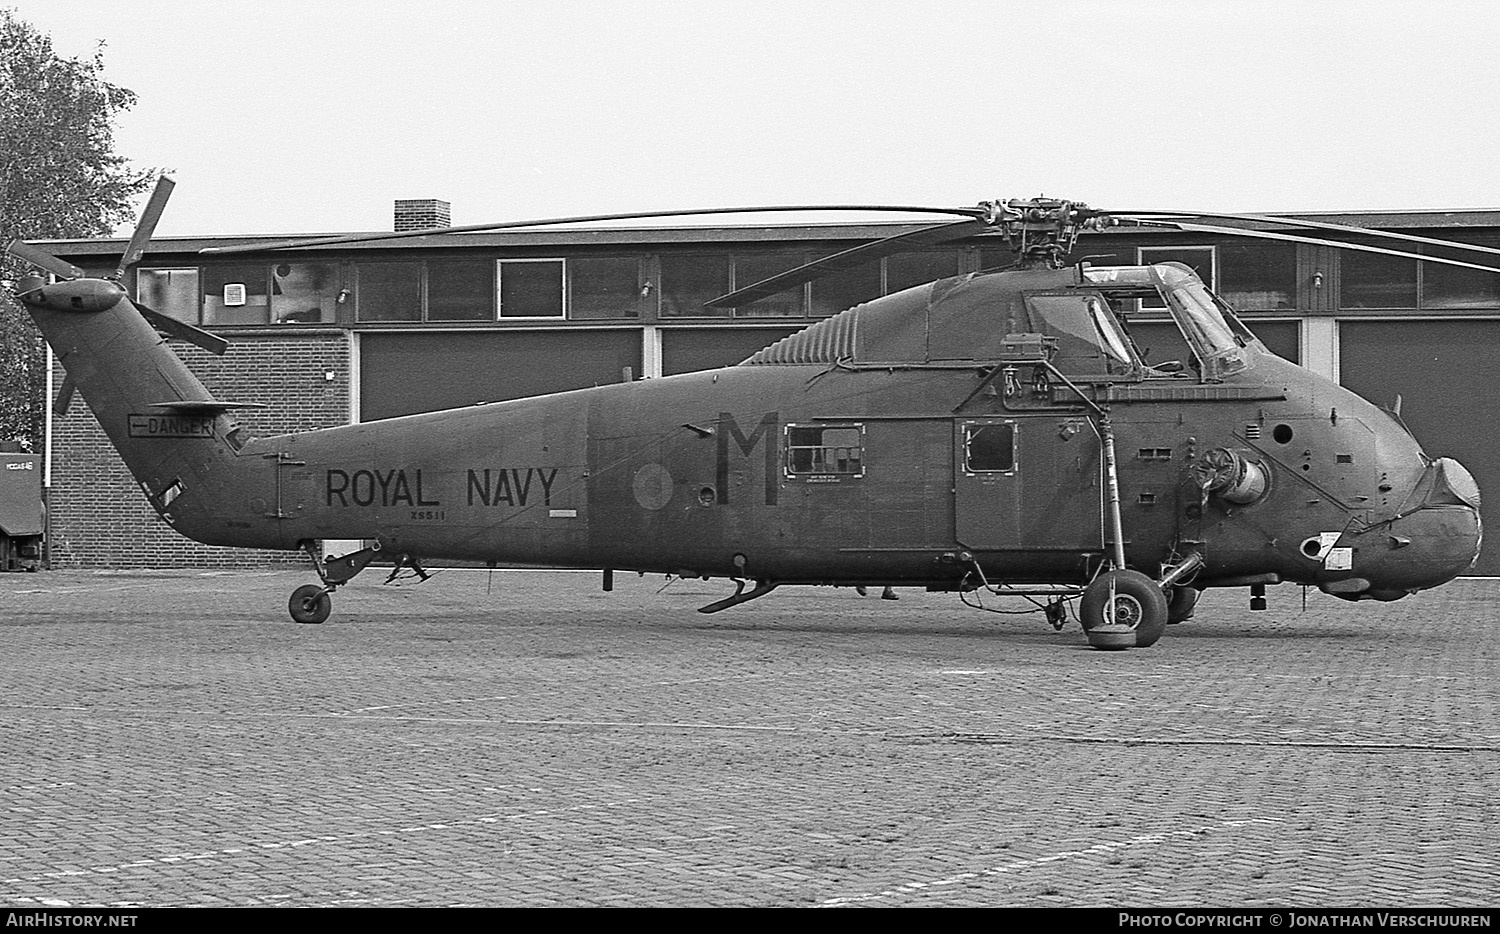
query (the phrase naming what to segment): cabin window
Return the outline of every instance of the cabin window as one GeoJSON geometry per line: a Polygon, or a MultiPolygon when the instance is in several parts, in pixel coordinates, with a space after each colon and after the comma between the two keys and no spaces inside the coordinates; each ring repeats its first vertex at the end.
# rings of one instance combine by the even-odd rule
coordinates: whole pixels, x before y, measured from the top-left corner
{"type": "Polygon", "coordinates": [[[787,426],[785,451],[787,476],[813,478],[861,477],[864,471],[864,427],[857,424],[839,425],[787,426]]]}
{"type": "Polygon", "coordinates": [[[965,470],[970,473],[1009,473],[1015,471],[1015,424],[1010,422],[991,424],[973,424],[965,426],[964,443],[965,470]]]}
{"type": "Polygon", "coordinates": [[[139,268],[136,273],[136,298],[143,304],[169,317],[188,323],[198,324],[199,300],[199,272],[197,268],[139,268]]]}
{"type": "Polygon", "coordinates": [[[562,318],[564,313],[564,261],[560,259],[529,259],[525,260],[502,260],[497,263],[498,273],[499,317],[503,319],[512,318],[562,318]]]}
{"type": "Polygon", "coordinates": [[[337,267],[331,264],[309,263],[279,263],[272,267],[270,303],[270,316],[273,323],[325,323],[335,321],[335,312],[340,291],[337,267]]]}
{"type": "MultiPolygon", "coordinates": [[[[1181,246],[1147,247],[1137,247],[1137,260],[1140,265],[1149,265],[1172,262],[1182,263],[1192,269],[1210,290],[1214,289],[1217,279],[1216,248],[1212,246],[1181,246]]],[[[1140,308],[1164,310],[1167,306],[1158,295],[1141,299],[1140,308]]]]}

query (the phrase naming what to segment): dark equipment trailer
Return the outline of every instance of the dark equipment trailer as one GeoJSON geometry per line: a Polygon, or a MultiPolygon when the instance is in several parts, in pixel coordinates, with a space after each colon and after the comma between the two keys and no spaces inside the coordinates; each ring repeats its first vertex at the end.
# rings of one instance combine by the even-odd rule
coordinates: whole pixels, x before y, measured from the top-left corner
{"type": "Polygon", "coordinates": [[[41,566],[44,523],[42,493],[42,456],[19,453],[0,453],[0,571],[36,571],[41,566]]]}

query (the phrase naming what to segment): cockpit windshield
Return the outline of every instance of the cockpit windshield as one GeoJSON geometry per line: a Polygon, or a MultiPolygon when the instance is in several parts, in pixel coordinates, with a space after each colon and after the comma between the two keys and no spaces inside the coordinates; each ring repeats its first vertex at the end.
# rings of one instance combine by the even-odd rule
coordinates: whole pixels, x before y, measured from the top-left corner
{"type": "Polygon", "coordinates": [[[1204,378],[1217,379],[1246,369],[1251,364],[1244,350],[1245,340],[1226,318],[1227,309],[1204,285],[1192,269],[1180,262],[1137,267],[1096,267],[1084,269],[1085,279],[1108,290],[1112,284],[1131,291],[1153,287],[1165,300],[1172,317],[1200,363],[1204,378]]]}

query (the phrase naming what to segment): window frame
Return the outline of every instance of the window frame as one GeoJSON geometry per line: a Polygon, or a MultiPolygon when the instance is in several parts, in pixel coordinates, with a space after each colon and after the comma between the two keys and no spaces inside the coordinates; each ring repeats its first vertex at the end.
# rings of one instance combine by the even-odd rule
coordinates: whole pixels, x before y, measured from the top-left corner
{"type": "MultiPolygon", "coordinates": [[[[554,257],[534,257],[498,258],[494,260],[495,275],[493,320],[497,322],[512,321],[569,321],[568,283],[567,257],[556,256],[554,257]],[[559,272],[558,315],[505,315],[504,310],[503,294],[504,286],[504,265],[509,264],[524,264],[558,263],[559,272]]],[[[426,320],[426,304],[424,295],[423,320],[426,320]]],[[[423,264],[424,284],[426,276],[426,260],[423,264]]]]}
{"type": "MultiPolygon", "coordinates": [[[[832,422],[789,422],[783,426],[783,443],[782,466],[785,479],[813,483],[834,483],[865,478],[867,462],[867,431],[864,422],[842,421],[832,422]],[[818,445],[793,444],[793,431],[815,429],[824,432],[831,430],[855,430],[858,434],[858,446],[857,469],[849,471],[799,470],[794,467],[794,453],[798,451],[810,451],[825,452],[832,449],[850,449],[848,445],[832,445],[825,443],[824,436],[820,433],[818,445]]],[[[814,453],[813,457],[815,464],[819,458],[814,453]]],[[[825,456],[822,461],[825,465],[829,462],[825,456]]]]}
{"type": "Polygon", "coordinates": [[[990,476],[1015,476],[1019,466],[1019,425],[1017,419],[991,419],[980,421],[967,421],[962,424],[963,436],[962,449],[963,457],[962,470],[965,476],[975,477],[990,476]],[[1010,462],[1008,468],[977,468],[972,465],[972,443],[974,435],[982,429],[1001,427],[1008,429],[1010,436],[1010,462]]]}
{"type": "Polygon", "coordinates": [[[135,270],[135,279],[132,300],[175,319],[197,326],[201,325],[202,317],[202,304],[203,270],[200,265],[182,265],[148,266],[142,265],[135,270]],[[171,273],[191,273],[193,282],[188,294],[192,296],[191,319],[182,319],[158,306],[165,304],[159,301],[153,303],[142,295],[141,273],[167,273],[169,281],[171,273]]]}

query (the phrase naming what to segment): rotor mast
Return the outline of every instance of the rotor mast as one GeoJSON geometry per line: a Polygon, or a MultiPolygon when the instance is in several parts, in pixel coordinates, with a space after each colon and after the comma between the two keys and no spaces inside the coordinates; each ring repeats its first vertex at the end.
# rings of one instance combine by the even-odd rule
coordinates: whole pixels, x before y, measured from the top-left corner
{"type": "Polygon", "coordinates": [[[1032,199],[1017,199],[980,202],[979,207],[984,213],[980,219],[991,229],[1001,234],[1012,251],[1018,255],[1017,267],[1022,269],[1039,267],[1061,268],[1072,251],[1078,235],[1085,230],[1095,230],[1119,224],[1117,220],[1080,202],[1039,197],[1032,199]]]}

